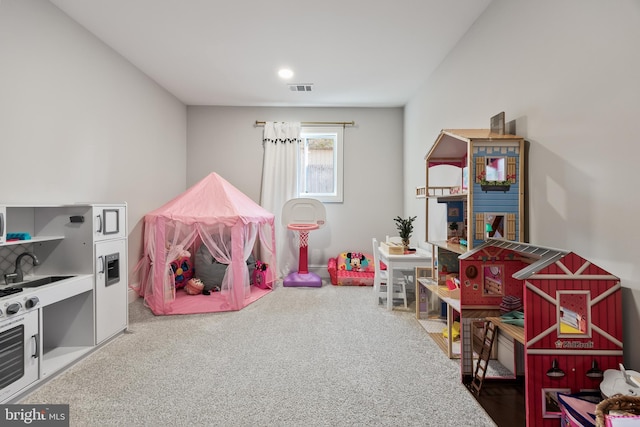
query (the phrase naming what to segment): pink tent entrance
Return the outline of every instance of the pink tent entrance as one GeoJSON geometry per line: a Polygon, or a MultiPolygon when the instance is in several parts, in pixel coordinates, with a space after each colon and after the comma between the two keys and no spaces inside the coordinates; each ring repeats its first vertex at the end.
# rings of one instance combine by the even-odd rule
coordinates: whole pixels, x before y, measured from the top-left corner
{"type": "MultiPolygon", "coordinates": [[[[185,192],[161,207],[144,216],[144,256],[138,264],[141,274],[141,285],[137,290],[155,315],[200,313],[239,310],[266,294],[271,289],[262,289],[251,285],[247,263],[258,237],[261,244],[261,262],[276,266],[274,215],[257,204],[216,173],[212,173],[185,192]],[[170,264],[187,251],[195,258],[195,251],[204,244],[218,263],[227,266],[219,291],[209,294],[188,295],[183,289],[176,290],[174,273],[170,264]]],[[[274,268],[268,268],[266,282],[273,283],[275,279],[274,268]]],[[[197,268],[193,277],[198,277],[197,268]]]]}

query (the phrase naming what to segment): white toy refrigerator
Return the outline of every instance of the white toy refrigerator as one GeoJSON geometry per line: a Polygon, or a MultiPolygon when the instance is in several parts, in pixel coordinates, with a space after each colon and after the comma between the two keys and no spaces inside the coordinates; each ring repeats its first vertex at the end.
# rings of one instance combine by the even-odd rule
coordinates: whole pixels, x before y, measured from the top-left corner
{"type": "Polygon", "coordinates": [[[126,204],[121,205],[93,205],[94,234],[95,286],[95,328],[96,346],[127,328],[128,320],[128,303],[127,299],[128,281],[126,223],[126,204]]]}

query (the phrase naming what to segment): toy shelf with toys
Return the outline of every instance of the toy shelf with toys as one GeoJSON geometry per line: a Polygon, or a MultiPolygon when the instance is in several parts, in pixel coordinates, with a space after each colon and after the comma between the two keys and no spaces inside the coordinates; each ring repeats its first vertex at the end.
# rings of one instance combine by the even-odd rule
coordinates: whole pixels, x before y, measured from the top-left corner
{"type": "Polygon", "coordinates": [[[427,269],[433,273],[428,278],[416,273],[416,294],[418,298],[416,305],[416,318],[442,350],[451,358],[460,358],[459,334],[460,302],[460,289],[458,277],[458,256],[466,251],[466,247],[456,244],[443,241],[441,242],[432,242],[432,265],[427,269]]]}

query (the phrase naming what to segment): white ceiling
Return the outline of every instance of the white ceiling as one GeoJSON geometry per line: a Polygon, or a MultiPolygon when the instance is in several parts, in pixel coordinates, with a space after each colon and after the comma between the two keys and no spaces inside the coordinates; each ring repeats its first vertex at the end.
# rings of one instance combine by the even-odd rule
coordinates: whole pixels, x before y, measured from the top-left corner
{"type": "Polygon", "coordinates": [[[49,0],[187,105],[381,107],[404,105],[487,7],[491,0],[324,0],[317,1],[291,0],[49,0]],[[291,92],[286,83],[312,83],[313,92],[291,92]],[[277,70],[284,65],[293,69],[295,76],[287,82],[277,77],[277,70]]]}

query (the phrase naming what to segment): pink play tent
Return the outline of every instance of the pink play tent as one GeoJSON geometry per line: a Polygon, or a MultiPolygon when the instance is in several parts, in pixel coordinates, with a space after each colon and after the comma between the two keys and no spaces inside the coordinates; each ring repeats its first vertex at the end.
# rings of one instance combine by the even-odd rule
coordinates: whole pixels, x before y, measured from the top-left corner
{"type": "MultiPolygon", "coordinates": [[[[144,256],[138,264],[141,284],[137,291],[145,300],[146,305],[157,315],[200,313],[239,310],[271,291],[251,285],[246,261],[254,248],[255,240],[260,239],[262,261],[270,265],[276,265],[274,215],[257,204],[216,173],[212,173],[192,187],[163,206],[144,216],[144,256]],[[202,243],[206,246],[217,262],[228,265],[219,291],[208,295],[190,295],[182,290],[176,290],[174,276],[170,264],[188,249],[194,259],[196,250],[202,243]]],[[[266,282],[274,283],[274,268],[268,268],[266,282]]]]}

